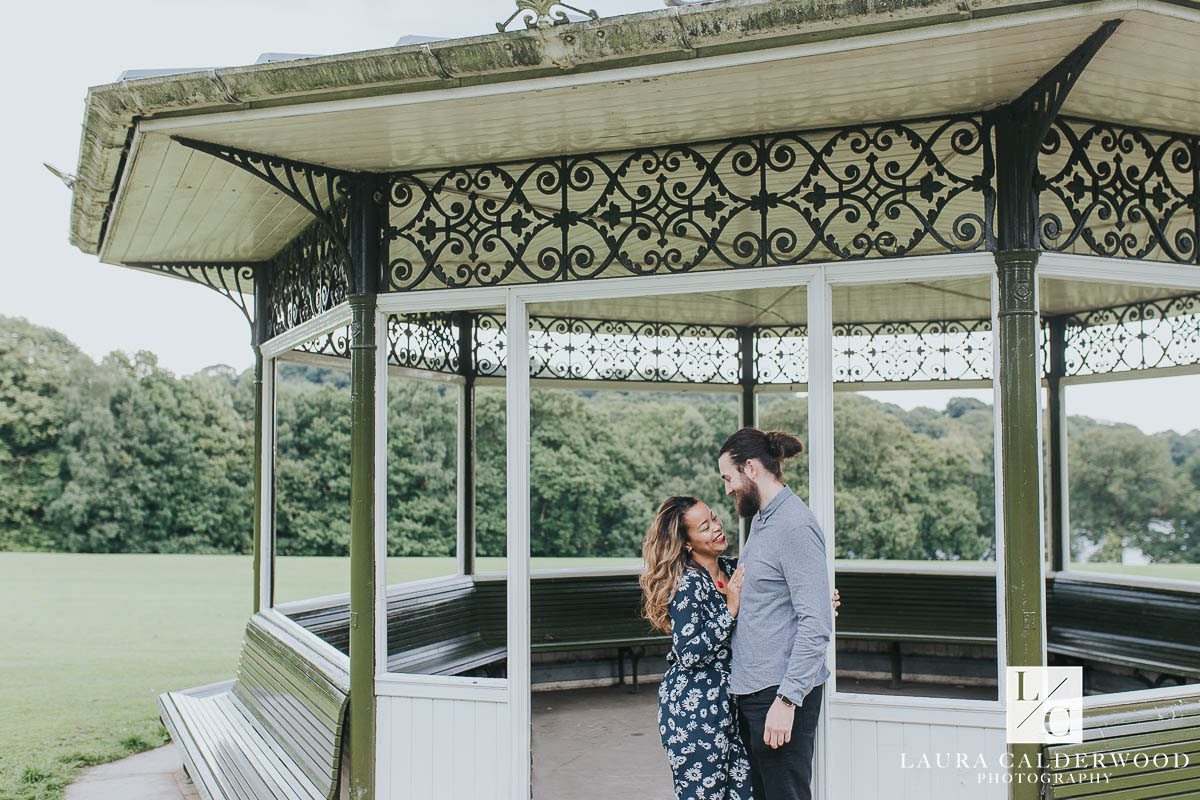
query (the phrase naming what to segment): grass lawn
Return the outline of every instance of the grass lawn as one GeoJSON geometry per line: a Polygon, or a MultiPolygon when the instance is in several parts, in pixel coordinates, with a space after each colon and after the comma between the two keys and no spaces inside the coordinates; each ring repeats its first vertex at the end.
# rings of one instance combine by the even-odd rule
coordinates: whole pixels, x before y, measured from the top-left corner
{"type": "Polygon", "coordinates": [[[1070,569],[1081,572],[1090,571],[1111,574],[1129,575],[1165,579],[1187,580],[1200,582],[1200,564],[1164,564],[1130,565],[1099,563],[1072,563],[1070,569]]]}
{"type": "MultiPolygon", "coordinates": [[[[250,604],[251,561],[242,556],[100,555],[0,553],[0,767],[0,800],[48,800],[56,798],[77,769],[161,744],[165,740],[153,701],[162,691],[186,688],[232,677],[250,604]]],[[[344,592],[349,584],[346,558],[281,558],[278,567],[280,601],[344,592]]],[[[389,559],[389,582],[400,582],[451,573],[456,567],[450,558],[389,559]]],[[[1140,568],[1115,565],[1076,565],[1088,569],[1200,581],[1200,565],[1154,565],[1140,568]]],[[[534,568],[637,564],[637,559],[587,560],[534,558],[534,568]]],[[[503,559],[480,559],[479,571],[503,570],[503,559]]]]}

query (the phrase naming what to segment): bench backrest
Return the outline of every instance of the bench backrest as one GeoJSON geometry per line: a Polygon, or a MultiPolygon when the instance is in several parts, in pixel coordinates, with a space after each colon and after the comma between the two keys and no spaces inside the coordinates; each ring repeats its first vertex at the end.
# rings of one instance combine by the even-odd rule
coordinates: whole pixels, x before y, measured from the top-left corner
{"type": "Polygon", "coordinates": [[[234,692],[237,697],[272,736],[275,742],[313,783],[332,800],[338,791],[342,736],[348,702],[348,690],[294,647],[277,639],[268,628],[252,618],[246,629],[234,692]]]}
{"type": "Polygon", "coordinates": [[[901,639],[908,637],[993,639],[997,636],[996,579],[995,574],[946,572],[942,574],[923,572],[899,572],[838,570],[835,582],[844,602],[835,623],[838,633],[892,636],[901,639]]]}
{"type": "MultiPolygon", "coordinates": [[[[669,642],[669,636],[657,634],[641,616],[641,592],[636,575],[536,577],[531,581],[531,642],[533,646],[634,639],[659,636],[669,642]]],[[[484,579],[476,584],[476,618],[487,641],[503,643],[506,629],[505,581],[484,579]]]]}
{"type": "Polygon", "coordinates": [[[1082,800],[1112,798],[1179,798],[1200,796],[1200,697],[1181,698],[1138,703],[1085,710],[1083,723],[1085,740],[1080,744],[1046,746],[1044,756],[1048,777],[1045,783],[1050,800],[1082,800]],[[1155,755],[1168,760],[1155,765],[1155,755]],[[1124,765],[1114,763],[1124,758],[1124,765]]]}
{"type": "MultiPolygon", "coordinates": [[[[1118,648],[1124,656],[1143,662],[1148,666],[1161,665],[1166,672],[1178,672],[1191,676],[1200,675],[1200,641],[1194,633],[1200,631],[1200,593],[1137,585],[1122,585],[1095,581],[1067,579],[1060,576],[1051,582],[1048,592],[1048,641],[1051,647],[1057,644],[1073,645],[1103,642],[1118,648]]],[[[1103,661],[1103,654],[1098,652],[1097,657],[1103,661]]]]}

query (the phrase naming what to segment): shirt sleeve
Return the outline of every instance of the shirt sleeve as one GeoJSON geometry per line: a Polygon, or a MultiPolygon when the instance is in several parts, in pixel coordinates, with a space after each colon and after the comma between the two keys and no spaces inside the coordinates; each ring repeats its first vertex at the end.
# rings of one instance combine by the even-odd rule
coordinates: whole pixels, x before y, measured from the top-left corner
{"type": "Polygon", "coordinates": [[[679,588],[670,604],[673,651],[680,666],[687,669],[705,666],[714,660],[718,651],[728,643],[735,621],[731,614],[724,607],[717,616],[712,615],[711,605],[705,601],[707,589],[702,583],[702,577],[690,572],[683,574],[679,588]]]}
{"type": "Polygon", "coordinates": [[[790,594],[797,623],[796,634],[784,677],[778,691],[799,705],[812,689],[823,670],[832,633],[832,605],[827,572],[825,543],[822,533],[815,524],[805,524],[798,528],[792,536],[786,537],[786,546],[779,546],[779,563],[790,594]]]}

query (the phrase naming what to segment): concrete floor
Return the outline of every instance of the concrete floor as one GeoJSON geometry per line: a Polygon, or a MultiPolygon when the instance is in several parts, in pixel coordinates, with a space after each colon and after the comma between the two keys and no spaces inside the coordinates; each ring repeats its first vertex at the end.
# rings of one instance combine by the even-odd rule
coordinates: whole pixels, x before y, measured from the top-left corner
{"type": "Polygon", "coordinates": [[[596,800],[625,797],[641,800],[674,800],[670,770],[659,737],[657,722],[657,681],[643,685],[638,694],[632,694],[628,687],[611,687],[555,692],[538,692],[533,695],[533,752],[534,798],[596,800]]]}

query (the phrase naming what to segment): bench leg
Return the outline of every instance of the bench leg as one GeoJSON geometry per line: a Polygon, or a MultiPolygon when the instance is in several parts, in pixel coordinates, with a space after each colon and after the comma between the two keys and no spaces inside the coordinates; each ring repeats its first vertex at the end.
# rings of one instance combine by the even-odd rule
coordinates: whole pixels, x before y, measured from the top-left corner
{"type": "Polygon", "coordinates": [[[899,688],[902,683],[902,659],[900,643],[894,640],[890,645],[891,669],[891,688],[899,688]]]}
{"type": "Polygon", "coordinates": [[[618,648],[618,654],[617,658],[618,662],[618,683],[623,686],[625,683],[625,672],[624,668],[625,664],[625,656],[628,651],[628,648],[618,648]]]}
{"type": "Polygon", "coordinates": [[[645,654],[645,647],[638,647],[630,650],[631,663],[632,669],[632,680],[633,692],[637,693],[639,686],[639,664],[640,660],[645,654]]]}

